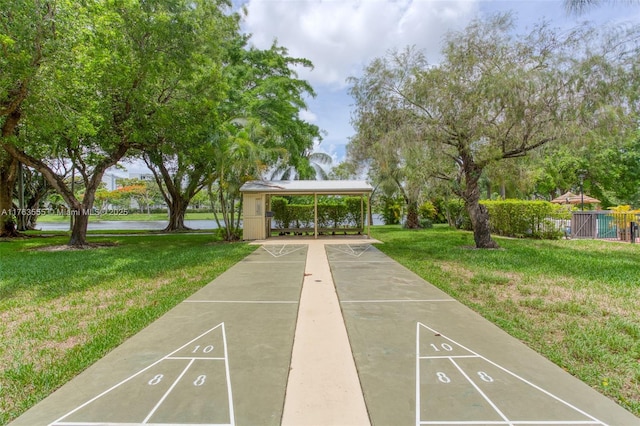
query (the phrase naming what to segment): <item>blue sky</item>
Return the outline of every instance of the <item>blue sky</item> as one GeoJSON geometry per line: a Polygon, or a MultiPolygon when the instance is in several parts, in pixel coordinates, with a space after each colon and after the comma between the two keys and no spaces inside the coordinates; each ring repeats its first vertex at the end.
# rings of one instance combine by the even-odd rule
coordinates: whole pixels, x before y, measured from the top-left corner
{"type": "Polygon", "coordinates": [[[498,12],[513,11],[519,29],[525,29],[546,19],[553,27],[570,28],[584,21],[614,25],[626,22],[640,23],[640,3],[630,4],[618,1],[593,9],[579,16],[569,15],[565,10],[562,0],[513,0],[509,1],[475,0],[245,0],[244,4],[248,12],[243,24],[244,30],[252,35],[252,43],[259,48],[267,48],[275,41],[288,49],[291,56],[309,58],[316,66],[311,72],[303,71],[299,75],[313,84],[317,97],[308,101],[308,109],[300,115],[328,133],[317,149],[332,155],[336,163],[344,159],[346,144],[354,132],[350,124],[350,112],[353,101],[348,94],[347,77],[360,75],[365,65],[374,58],[384,55],[389,49],[415,45],[424,50],[430,62],[437,62],[441,39],[448,30],[463,29],[470,20],[498,12]]]}

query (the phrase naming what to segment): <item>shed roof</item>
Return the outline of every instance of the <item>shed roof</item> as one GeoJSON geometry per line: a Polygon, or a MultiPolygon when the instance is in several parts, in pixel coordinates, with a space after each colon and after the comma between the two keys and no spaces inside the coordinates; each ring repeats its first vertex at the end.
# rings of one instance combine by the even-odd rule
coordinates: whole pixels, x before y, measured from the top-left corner
{"type": "Polygon", "coordinates": [[[333,195],[370,193],[374,190],[366,181],[356,180],[297,180],[293,181],[248,181],[240,189],[241,192],[278,194],[322,194],[333,195]]]}

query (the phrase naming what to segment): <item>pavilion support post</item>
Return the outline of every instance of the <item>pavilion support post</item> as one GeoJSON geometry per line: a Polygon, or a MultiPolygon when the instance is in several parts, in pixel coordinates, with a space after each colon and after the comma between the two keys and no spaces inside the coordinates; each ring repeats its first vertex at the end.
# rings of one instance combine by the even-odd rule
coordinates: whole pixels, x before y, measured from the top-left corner
{"type": "Polygon", "coordinates": [[[317,239],[318,237],[318,200],[317,193],[314,193],[314,238],[317,239]]]}
{"type": "MultiPolygon", "coordinates": [[[[372,216],[373,215],[369,214],[369,220],[367,220],[367,235],[370,240],[371,237],[371,220],[372,216]]],[[[367,196],[367,212],[371,212],[371,195],[367,196]]]]}
{"type": "Polygon", "coordinates": [[[363,231],[364,231],[364,223],[365,225],[364,218],[364,211],[365,213],[364,206],[364,194],[361,194],[361,219],[360,223],[361,223],[363,231]]]}

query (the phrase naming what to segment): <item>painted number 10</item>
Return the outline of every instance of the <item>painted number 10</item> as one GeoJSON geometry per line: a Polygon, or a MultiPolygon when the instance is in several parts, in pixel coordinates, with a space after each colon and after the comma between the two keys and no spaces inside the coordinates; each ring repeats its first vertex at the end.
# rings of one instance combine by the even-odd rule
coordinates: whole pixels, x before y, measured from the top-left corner
{"type": "MultiPolygon", "coordinates": [[[[213,345],[209,345],[202,348],[202,352],[206,354],[211,352],[214,350],[214,346],[213,345]]],[[[192,353],[196,353],[200,350],[201,346],[199,345],[197,345],[192,352],[192,353]]]]}
{"type": "Polygon", "coordinates": [[[439,348],[436,344],[431,343],[433,344],[429,345],[437,352],[438,352],[441,350],[440,348],[444,349],[446,351],[451,351],[453,350],[452,346],[446,343],[441,343],[439,348]]]}

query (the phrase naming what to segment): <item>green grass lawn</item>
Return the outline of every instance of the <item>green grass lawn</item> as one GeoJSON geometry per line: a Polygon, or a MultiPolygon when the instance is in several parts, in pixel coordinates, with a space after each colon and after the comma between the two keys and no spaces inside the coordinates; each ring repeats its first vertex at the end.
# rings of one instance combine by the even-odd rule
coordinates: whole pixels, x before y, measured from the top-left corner
{"type": "MultiPolygon", "coordinates": [[[[113,214],[91,215],[89,220],[92,222],[103,221],[164,221],[168,220],[167,213],[153,213],[149,214],[143,213],[130,213],[126,214],[113,214]]],[[[45,222],[49,223],[54,222],[69,222],[70,218],[68,216],[56,214],[46,214],[38,217],[38,222],[45,222]]],[[[185,220],[214,220],[214,214],[205,212],[187,212],[185,216],[185,220]]],[[[222,219],[219,213],[219,219],[222,219]]]]}
{"type": "MultiPolygon", "coordinates": [[[[90,242],[109,242],[117,245],[81,251],[37,251],[41,247],[67,244],[68,236],[36,237],[0,243],[0,424],[5,424],[46,396],[256,248],[245,244],[214,243],[212,235],[178,235],[89,237],[90,242]]],[[[497,239],[503,250],[472,250],[473,240],[471,233],[440,227],[419,232],[386,227],[372,227],[372,236],[384,242],[379,248],[432,283],[475,310],[565,369],[638,415],[640,409],[640,245],[587,240],[549,241],[497,239]]]]}
{"type": "Polygon", "coordinates": [[[441,227],[418,231],[401,230],[397,227],[373,227],[372,236],[384,242],[378,248],[447,293],[469,306],[564,369],[634,413],[640,416],[640,245],[592,240],[570,240],[550,241],[496,238],[502,250],[475,250],[472,233],[441,227]]]}
{"type": "Polygon", "coordinates": [[[0,348],[0,424],[5,424],[45,397],[120,344],[254,250],[255,246],[214,242],[212,235],[182,235],[113,236],[107,238],[89,237],[91,243],[116,243],[112,246],[76,251],[38,251],[44,247],[67,244],[69,237],[38,237],[9,241],[0,241],[0,348]]]}

